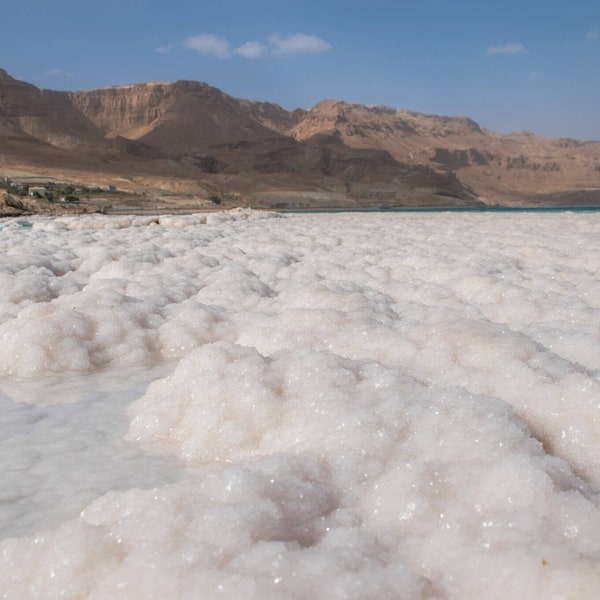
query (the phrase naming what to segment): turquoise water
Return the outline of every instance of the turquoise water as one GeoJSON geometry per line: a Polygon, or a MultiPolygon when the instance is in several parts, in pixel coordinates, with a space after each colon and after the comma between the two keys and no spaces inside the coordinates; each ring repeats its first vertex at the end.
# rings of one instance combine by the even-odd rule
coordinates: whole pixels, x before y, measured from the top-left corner
{"type": "Polygon", "coordinates": [[[580,207],[529,207],[525,208],[517,207],[451,207],[441,208],[437,207],[425,208],[412,207],[381,209],[383,208],[369,209],[328,209],[282,210],[274,212],[301,214],[340,213],[444,213],[448,212],[455,213],[486,213],[490,214],[501,213],[563,213],[567,212],[580,213],[600,213],[600,206],[585,206],[580,207]]]}
{"type": "MultiPolygon", "coordinates": [[[[28,230],[32,229],[32,223],[28,221],[23,221],[18,223],[16,228],[20,230],[28,230]]],[[[5,229],[7,225],[5,222],[4,224],[0,222],[0,230],[5,229]]]]}

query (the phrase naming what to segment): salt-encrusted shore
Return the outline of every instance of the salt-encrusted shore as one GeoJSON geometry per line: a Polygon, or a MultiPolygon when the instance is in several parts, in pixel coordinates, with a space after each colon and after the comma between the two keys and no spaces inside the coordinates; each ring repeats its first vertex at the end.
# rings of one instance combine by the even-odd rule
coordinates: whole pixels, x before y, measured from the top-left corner
{"type": "Polygon", "coordinates": [[[5,520],[0,528],[0,588],[4,598],[499,598],[596,598],[600,583],[600,424],[600,214],[359,214],[281,215],[244,210],[191,216],[30,218],[2,221],[0,232],[0,381],[2,461],[10,486],[0,490],[5,520]],[[65,508],[50,522],[43,518],[55,504],[65,508]],[[18,534],[6,536],[15,520],[22,524],[18,534]]]}

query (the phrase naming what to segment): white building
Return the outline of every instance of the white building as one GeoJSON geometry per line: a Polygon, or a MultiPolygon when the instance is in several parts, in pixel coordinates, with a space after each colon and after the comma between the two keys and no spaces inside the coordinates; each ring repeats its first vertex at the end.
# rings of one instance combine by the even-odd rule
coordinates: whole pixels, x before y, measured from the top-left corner
{"type": "Polygon", "coordinates": [[[47,192],[47,188],[42,186],[33,186],[28,188],[28,195],[33,197],[37,195],[41,196],[45,196],[47,192]]]}

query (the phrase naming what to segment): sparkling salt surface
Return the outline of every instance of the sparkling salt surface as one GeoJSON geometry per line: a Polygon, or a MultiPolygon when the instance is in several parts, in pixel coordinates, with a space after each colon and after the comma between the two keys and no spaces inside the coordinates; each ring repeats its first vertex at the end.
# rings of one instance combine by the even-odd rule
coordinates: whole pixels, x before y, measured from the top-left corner
{"type": "Polygon", "coordinates": [[[2,221],[0,237],[0,598],[27,598],[598,598],[600,577],[600,214],[455,214],[447,213],[278,215],[248,211],[181,217],[88,217],[2,221]]]}

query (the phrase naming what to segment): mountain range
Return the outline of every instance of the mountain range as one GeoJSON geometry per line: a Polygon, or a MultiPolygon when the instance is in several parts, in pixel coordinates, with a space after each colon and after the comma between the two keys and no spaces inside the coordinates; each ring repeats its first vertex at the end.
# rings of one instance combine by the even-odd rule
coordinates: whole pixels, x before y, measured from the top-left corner
{"type": "Polygon", "coordinates": [[[432,206],[551,206],[600,205],[600,142],[542,138],[524,130],[506,135],[487,130],[468,118],[429,115],[381,106],[370,106],[328,99],[307,110],[286,111],[276,104],[235,98],[205,83],[190,81],[140,83],[76,92],[45,90],[14,78],[0,68],[0,175],[29,174],[71,181],[112,185],[154,198],[165,197],[210,199],[224,205],[286,208],[432,206]]]}

